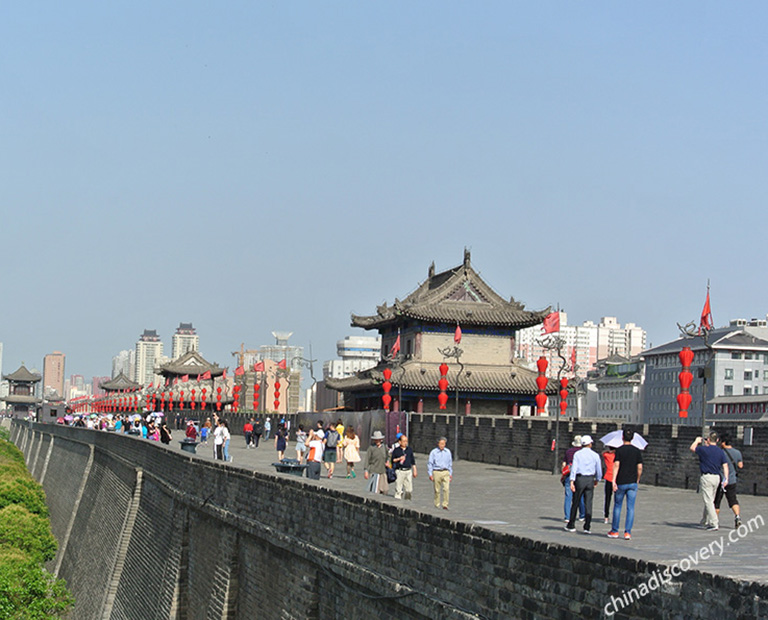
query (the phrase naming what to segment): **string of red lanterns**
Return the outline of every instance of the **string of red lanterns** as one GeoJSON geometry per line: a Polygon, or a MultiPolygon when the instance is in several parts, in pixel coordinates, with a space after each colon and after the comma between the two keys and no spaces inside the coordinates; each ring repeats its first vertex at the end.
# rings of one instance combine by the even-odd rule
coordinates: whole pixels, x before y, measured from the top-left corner
{"type": "Polygon", "coordinates": [[[448,383],[447,376],[449,369],[448,365],[444,362],[439,366],[439,370],[441,378],[438,382],[438,386],[440,390],[438,397],[439,407],[441,410],[446,408],[448,400],[447,390],[448,388],[448,383]]]}
{"type": "Polygon", "coordinates": [[[276,412],[279,410],[280,400],[280,390],[281,384],[278,377],[276,376],[274,387],[274,408],[276,412]]]}
{"type": "Polygon", "coordinates": [[[538,415],[544,415],[546,411],[547,397],[545,392],[548,382],[548,380],[545,374],[548,366],[548,360],[542,355],[537,361],[538,376],[537,376],[536,381],[538,392],[535,398],[538,415]]]}
{"type": "Polygon", "coordinates": [[[693,378],[690,368],[694,358],[694,354],[690,347],[684,347],[679,354],[679,359],[682,365],[682,370],[679,374],[679,382],[681,390],[677,397],[677,401],[679,408],[679,418],[688,418],[688,410],[692,401],[692,397],[690,393],[690,388],[693,378]]]}
{"type": "Polygon", "coordinates": [[[217,400],[216,407],[218,412],[220,412],[221,411],[222,403],[221,404],[222,396],[222,389],[220,385],[218,388],[217,386],[217,400]]]}
{"type": "Polygon", "coordinates": [[[560,379],[560,383],[561,387],[560,394],[561,401],[560,402],[560,414],[565,416],[568,405],[567,401],[568,393],[567,389],[568,385],[568,378],[564,377],[560,379]]]}
{"type": "Polygon", "coordinates": [[[253,389],[253,411],[258,412],[259,405],[260,389],[261,387],[259,382],[255,381],[253,389]]]}
{"type": "Polygon", "coordinates": [[[389,412],[392,399],[390,393],[392,386],[390,381],[392,374],[392,370],[389,368],[385,368],[382,372],[384,377],[384,381],[382,384],[382,388],[384,393],[382,396],[382,401],[385,411],[389,412]]]}
{"type": "Polygon", "coordinates": [[[233,388],[233,396],[234,400],[232,406],[234,412],[237,413],[239,409],[239,403],[241,386],[236,384],[233,388]]]}

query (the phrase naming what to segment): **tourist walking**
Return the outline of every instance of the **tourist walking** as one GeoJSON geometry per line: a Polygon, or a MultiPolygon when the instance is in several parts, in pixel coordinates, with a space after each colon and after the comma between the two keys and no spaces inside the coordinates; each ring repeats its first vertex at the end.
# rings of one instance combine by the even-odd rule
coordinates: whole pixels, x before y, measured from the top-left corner
{"type": "Polygon", "coordinates": [[[354,470],[355,464],[361,461],[360,452],[360,441],[352,426],[348,426],[346,430],[345,437],[343,442],[344,458],[346,462],[347,478],[355,478],[356,474],[354,470]]]}
{"type": "Polygon", "coordinates": [[[604,487],[604,523],[610,523],[610,513],[611,501],[613,493],[613,485],[614,481],[613,474],[615,455],[615,448],[609,445],[602,453],[604,478],[605,482],[604,487]]]}
{"type": "Polygon", "coordinates": [[[701,473],[699,486],[704,504],[704,511],[701,523],[708,531],[717,531],[719,527],[719,518],[715,508],[714,503],[717,487],[727,483],[730,474],[726,454],[717,444],[718,438],[717,433],[711,432],[706,440],[698,436],[691,445],[690,450],[696,454],[699,459],[700,475],[701,473]]]}
{"type": "Polygon", "coordinates": [[[339,419],[336,424],[336,431],[338,432],[340,439],[337,445],[336,452],[336,463],[338,464],[342,463],[343,455],[343,440],[345,433],[345,428],[341,419],[339,419]]]}
{"type": "Polygon", "coordinates": [[[251,417],[251,420],[245,422],[243,429],[244,437],[246,445],[246,448],[251,448],[253,431],[253,420],[251,417]]]}
{"type": "Polygon", "coordinates": [[[433,482],[434,492],[434,503],[436,507],[442,506],[443,510],[448,510],[449,506],[450,488],[450,483],[452,479],[452,456],[451,452],[447,447],[447,438],[441,436],[437,443],[437,447],[430,452],[427,465],[429,479],[433,482]]]}
{"type": "Polygon", "coordinates": [[[371,437],[372,443],[367,452],[364,474],[365,479],[369,481],[367,488],[369,492],[375,493],[388,494],[388,484],[386,472],[387,462],[389,454],[386,447],[383,443],[385,438],[381,431],[375,431],[371,437]]]}
{"type": "Polygon", "coordinates": [[[264,440],[268,440],[270,435],[271,429],[271,418],[267,417],[264,424],[264,440]]]}
{"type": "Polygon", "coordinates": [[[297,428],[296,435],[296,457],[297,461],[301,464],[303,460],[304,455],[307,449],[308,436],[304,429],[302,424],[299,424],[297,428]]]}
{"type": "MultiPolygon", "coordinates": [[[[278,461],[283,460],[286,447],[286,431],[282,425],[277,428],[274,438],[274,443],[278,456],[278,461]]],[[[266,419],[269,421],[269,418],[266,419]]]]}
{"type": "Polygon", "coordinates": [[[591,449],[593,441],[590,435],[585,435],[581,437],[582,448],[574,454],[569,476],[569,483],[574,494],[569,520],[565,527],[565,531],[575,532],[575,522],[578,510],[578,506],[583,496],[585,508],[584,533],[590,533],[591,529],[593,495],[594,489],[602,478],[601,457],[591,449]]]}
{"type": "Polygon", "coordinates": [[[263,434],[263,427],[260,419],[255,419],[253,422],[253,444],[254,448],[258,448],[261,438],[263,434]]]}
{"type": "Polygon", "coordinates": [[[225,433],[226,429],[223,420],[219,419],[216,427],[213,433],[213,439],[215,458],[217,460],[224,460],[224,449],[225,433]]]}
{"type": "Polygon", "coordinates": [[[207,418],[200,430],[200,439],[203,444],[207,445],[208,439],[211,434],[212,426],[210,418],[207,418]]]}
{"type": "Polygon", "coordinates": [[[328,473],[328,479],[332,478],[335,470],[335,466],[337,459],[337,448],[341,441],[341,437],[335,425],[331,422],[325,432],[325,447],[323,455],[323,464],[328,473]]]}
{"type": "Polygon", "coordinates": [[[728,462],[728,477],[723,479],[727,481],[725,488],[721,484],[717,489],[714,502],[716,512],[719,516],[720,506],[724,495],[727,499],[728,505],[733,511],[735,518],[735,529],[741,525],[740,508],[736,492],[737,492],[738,470],[743,468],[743,462],[741,452],[731,446],[731,441],[729,435],[722,435],[720,442],[720,446],[724,452],[728,462]]]}
{"type": "Polygon", "coordinates": [[[323,454],[325,449],[324,442],[324,434],[322,430],[314,431],[310,430],[308,438],[307,473],[307,478],[315,480],[319,480],[321,471],[321,463],[323,459],[323,454]]]}
{"type": "Polygon", "coordinates": [[[160,431],[160,441],[166,445],[170,444],[172,438],[171,431],[168,427],[165,419],[161,420],[159,429],[160,431]]]}
{"type": "MultiPolygon", "coordinates": [[[[566,450],[561,468],[561,482],[564,487],[564,521],[567,523],[570,519],[570,515],[573,493],[570,483],[570,470],[573,460],[574,454],[581,449],[581,435],[575,435],[572,441],[571,447],[566,450]]],[[[583,498],[579,504],[579,520],[584,521],[584,503],[583,498]]]]}
{"type": "MultiPolygon", "coordinates": [[[[627,506],[625,520],[624,539],[630,540],[634,519],[635,505],[639,482],[643,471],[643,462],[641,450],[631,444],[634,434],[631,429],[624,429],[622,435],[623,445],[615,450],[612,471],[612,485],[615,495],[611,529],[607,536],[611,538],[618,538],[622,506],[626,496],[627,506]]],[[[609,474],[606,470],[606,479],[609,474]]]]}
{"type": "Polygon", "coordinates": [[[221,423],[224,428],[224,436],[223,453],[223,457],[226,462],[233,462],[233,457],[229,453],[229,448],[231,437],[230,432],[228,428],[228,423],[222,419],[221,423]]]}
{"type": "Polygon", "coordinates": [[[412,500],[413,478],[417,477],[417,471],[415,457],[411,448],[408,444],[408,437],[403,434],[400,437],[398,446],[393,451],[391,457],[394,471],[396,475],[395,488],[395,499],[399,499],[412,500]]]}

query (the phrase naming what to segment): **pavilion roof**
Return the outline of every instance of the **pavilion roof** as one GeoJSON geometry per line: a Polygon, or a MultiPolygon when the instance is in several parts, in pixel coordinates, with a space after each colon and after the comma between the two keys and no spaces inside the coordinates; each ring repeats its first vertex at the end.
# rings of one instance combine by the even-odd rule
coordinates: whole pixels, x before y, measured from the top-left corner
{"type": "Polygon", "coordinates": [[[458,323],[463,326],[483,326],[524,328],[540,324],[551,309],[536,311],[525,310],[525,306],[511,298],[507,301],[494,291],[471,265],[469,252],[465,250],[465,258],[463,264],[435,275],[433,263],[430,268],[427,279],[414,291],[402,300],[396,299],[391,306],[386,303],[378,307],[376,315],[366,316],[352,315],[352,326],[367,329],[377,329],[401,323],[405,318],[430,323],[458,323]]]}
{"type": "MultiPolygon", "coordinates": [[[[459,380],[459,388],[461,392],[473,392],[495,394],[508,394],[533,395],[538,392],[536,381],[537,373],[519,364],[515,363],[508,366],[493,366],[467,365],[459,380]]],[[[390,380],[394,390],[399,387],[412,390],[422,390],[426,392],[439,392],[438,383],[440,378],[439,363],[425,363],[415,360],[404,363],[401,369],[394,369],[390,380]]],[[[381,386],[384,381],[383,371],[387,364],[381,362],[377,367],[360,372],[351,377],[340,379],[326,378],[325,383],[328,388],[344,392],[362,391],[381,386]]],[[[449,364],[449,371],[447,377],[449,383],[448,394],[455,390],[458,366],[449,364]]],[[[550,380],[546,393],[555,393],[559,388],[556,381],[550,380]]]]}
{"type": "Polygon", "coordinates": [[[131,380],[121,371],[116,378],[100,383],[100,388],[108,392],[119,391],[133,391],[141,389],[141,385],[131,380]]]}
{"type": "Polygon", "coordinates": [[[160,367],[155,372],[166,377],[174,377],[188,375],[193,379],[198,375],[206,372],[210,372],[212,377],[221,376],[225,369],[220,367],[205,360],[199,352],[195,350],[191,350],[178,358],[160,367]]]}
{"type": "Polygon", "coordinates": [[[39,398],[38,398],[33,395],[21,395],[11,394],[0,398],[0,400],[10,403],[25,404],[37,404],[43,401],[39,398]]]}
{"type": "Polygon", "coordinates": [[[26,382],[35,383],[41,381],[42,378],[40,374],[30,372],[22,362],[22,365],[14,372],[8,375],[3,376],[4,379],[12,382],[26,382]]]}

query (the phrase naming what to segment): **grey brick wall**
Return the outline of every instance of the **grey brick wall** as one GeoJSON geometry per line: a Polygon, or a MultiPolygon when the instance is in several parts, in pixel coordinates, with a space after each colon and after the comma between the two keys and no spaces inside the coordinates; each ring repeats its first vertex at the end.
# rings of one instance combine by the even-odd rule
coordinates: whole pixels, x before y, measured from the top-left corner
{"type": "MultiPolygon", "coordinates": [[[[608,595],[637,584],[663,566],[578,548],[539,542],[415,512],[401,506],[320,488],[302,480],[240,470],[220,463],[203,461],[157,444],[107,433],[51,426],[22,427],[18,422],[14,438],[21,445],[32,432],[54,436],[53,473],[64,461],[76,468],[70,476],[59,475],[58,490],[46,481],[51,510],[58,523],[68,522],[81,487],[83,493],[60,568],[78,599],[73,617],[83,620],[99,618],[247,619],[404,618],[599,618],[608,595]],[[117,586],[112,607],[108,605],[110,585],[117,586]],[[91,445],[94,456],[90,469],[87,464],[91,445]],[[84,485],[77,472],[88,472],[84,485]],[[131,528],[131,506],[137,508],[131,528]]],[[[632,609],[632,618],[699,617],[768,617],[768,587],[689,571],[669,588],[653,592],[632,609]]],[[[545,425],[525,424],[515,430],[498,424],[478,431],[475,441],[485,445],[483,432],[513,440],[512,455],[499,451],[498,458],[513,459],[548,433],[545,425]]],[[[434,432],[444,432],[445,420],[430,421],[434,432]]]]}

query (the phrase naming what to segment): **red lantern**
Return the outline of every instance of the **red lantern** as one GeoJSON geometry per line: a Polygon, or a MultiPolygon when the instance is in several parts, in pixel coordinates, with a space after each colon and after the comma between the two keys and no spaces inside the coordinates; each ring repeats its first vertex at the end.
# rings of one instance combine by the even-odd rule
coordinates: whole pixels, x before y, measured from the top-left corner
{"type": "Polygon", "coordinates": [[[562,401],[566,401],[568,396],[568,391],[566,390],[561,390],[560,392],[560,396],[562,401]]]}
{"type": "Polygon", "coordinates": [[[692,383],[693,376],[690,370],[690,365],[694,359],[694,355],[690,347],[684,347],[679,354],[679,358],[683,367],[678,377],[681,390],[677,397],[677,401],[679,408],[679,418],[688,418],[688,410],[692,401],[689,389],[692,383]]]}
{"type": "Polygon", "coordinates": [[[447,391],[449,384],[448,380],[444,377],[438,381],[438,386],[441,391],[447,391]]]}
{"type": "Polygon", "coordinates": [[[440,375],[444,377],[447,376],[449,369],[448,365],[444,363],[442,363],[439,367],[439,369],[440,375]]]}
{"type": "Polygon", "coordinates": [[[383,376],[386,381],[390,381],[390,380],[392,376],[392,370],[389,368],[385,368],[382,372],[383,376]]]}
{"type": "Polygon", "coordinates": [[[693,378],[693,374],[688,371],[681,371],[679,374],[679,380],[680,386],[682,390],[688,390],[692,384],[693,378]]]}
{"type": "Polygon", "coordinates": [[[682,367],[686,368],[691,366],[694,358],[694,354],[690,347],[684,347],[679,354],[679,359],[681,363],[682,367]]]}
{"type": "Polygon", "coordinates": [[[542,416],[545,412],[547,398],[545,391],[548,384],[548,380],[545,373],[548,366],[548,362],[545,357],[541,356],[537,361],[537,366],[539,373],[536,379],[536,384],[539,391],[536,396],[537,414],[542,416]]]}
{"type": "Polygon", "coordinates": [[[561,400],[560,405],[561,415],[565,415],[566,411],[568,407],[568,404],[566,400],[561,400]]]}
{"type": "Polygon", "coordinates": [[[446,409],[446,405],[448,401],[448,396],[445,392],[441,392],[438,396],[438,400],[440,407],[440,409],[446,409]]]}

